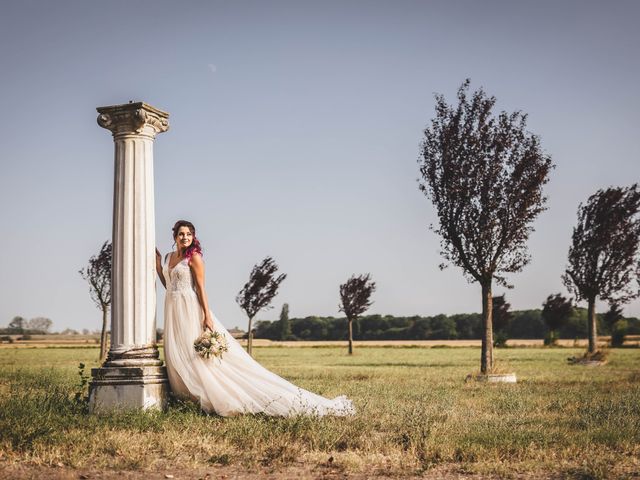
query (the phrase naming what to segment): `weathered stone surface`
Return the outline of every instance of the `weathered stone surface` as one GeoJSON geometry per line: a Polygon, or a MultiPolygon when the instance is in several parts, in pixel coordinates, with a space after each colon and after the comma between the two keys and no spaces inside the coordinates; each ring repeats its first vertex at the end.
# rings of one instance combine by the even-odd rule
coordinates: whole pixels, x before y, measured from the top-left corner
{"type": "Polygon", "coordinates": [[[92,380],[89,394],[91,413],[106,413],[118,409],[165,409],[169,388],[165,367],[150,367],[105,367],[92,369],[92,380]]]}
{"type": "Polygon", "coordinates": [[[145,134],[155,137],[156,133],[166,132],[169,128],[168,120],[169,114],[150,105],[143,102],[130,102],[132,103],[110,106],[98,107],[97,110],[100,114],[97,119],[98,124],[102,127],[110,130],[115,135],[145,134]]]}
{"type": "Polygon", "coordinates": [[[111,322],[111,346],[104,368],[94,370],[90,398],[92,411],[105,410],[110,408],[164,406],[168,386],[165,369],[155,370],[162,365],[155,341],[156,330],[154,185],[153,176],[153,145],[155,136],[169,128],[168,114],[143,102],[132,103],[98,108],[98,124],[112,132],[115,146],[115,162],[113,225],[113,252],[111,322]]]}

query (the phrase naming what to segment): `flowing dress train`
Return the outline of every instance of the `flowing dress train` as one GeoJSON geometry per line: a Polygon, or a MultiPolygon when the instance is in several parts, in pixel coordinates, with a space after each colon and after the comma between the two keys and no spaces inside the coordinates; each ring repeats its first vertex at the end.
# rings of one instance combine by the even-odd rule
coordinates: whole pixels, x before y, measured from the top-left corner
{"type": "Polygon", "coordinates": [[[167,259],[164,264],[163,273],[166,281],[164,349],[167,371],[172,392],[178,397],[189,398],[199,402],[204,411],[224,416],[230,416],[247,413],[262,413],[274,416],[290,416],[299,414],[344,416],[355,414],[353,402],[345,396],[329,399],[313,393],[296,386],[265,368],[252,358],[213,315],[214,329],[227,339],[229,350],[220,358],[203,359],[194,350],[193,342],[202,332],[203,313],[194,286],[193,276],[187,260],[183,259],[171,270],[167,259]]]}

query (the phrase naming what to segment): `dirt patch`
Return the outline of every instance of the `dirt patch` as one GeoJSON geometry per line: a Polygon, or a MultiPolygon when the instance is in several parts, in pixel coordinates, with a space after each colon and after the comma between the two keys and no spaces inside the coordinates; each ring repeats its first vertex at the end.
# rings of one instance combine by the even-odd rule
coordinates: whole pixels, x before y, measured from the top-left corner
{"type": "MultiPolygon", "coordinates": [[[[238,479],[249,480],[272,480],[343,479],[364,480],[372,478],[399,478],[398,474],[389,474],[378,471],[359,473],[349,473],[336,469],[325,463],[318,465],[302,465],[271,469],[247,470],[240,467],[224,466],[194,469],[182,469],[159,471],[119,471],[74,469],[62,467],[29,466],[17,464],[0,466],[0,477],[19,480],[26,479],[71,480],[85,479],[116,480],[164,480],[168,479],[211,480],[234,480],[238,479]]],[[[502,477],[495,475],[484,475],[463,473],[457,465],[442,465],[421,474],[404,475],[400,478],[413,479],[471,480],[478,479],[497,479],[502,477]]],[[[547,479],[558,478],[558,475],[547,473],[519,475],[515,473],[509,477],[515,479],[547,479]]]]}

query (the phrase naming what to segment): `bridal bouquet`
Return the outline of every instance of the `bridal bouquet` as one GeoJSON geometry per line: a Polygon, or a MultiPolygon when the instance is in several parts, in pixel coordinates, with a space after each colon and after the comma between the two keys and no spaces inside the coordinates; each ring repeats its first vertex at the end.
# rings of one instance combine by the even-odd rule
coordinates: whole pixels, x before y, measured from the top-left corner
{"type": "Polygon", "coordinates": [[[228,352],[228,344],[226,339],[223,335],[216,331],[212,331],[207,329],[194,341],[194,348],[197,354],[204,358],[216,357],[221,358],[223,353],[228,352]]]}

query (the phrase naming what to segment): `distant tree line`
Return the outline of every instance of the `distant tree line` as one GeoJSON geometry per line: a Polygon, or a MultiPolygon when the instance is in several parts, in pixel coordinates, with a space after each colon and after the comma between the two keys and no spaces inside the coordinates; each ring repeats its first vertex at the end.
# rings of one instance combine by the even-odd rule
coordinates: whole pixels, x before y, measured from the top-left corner
{"type": "MultiPolygon", "coordinates": [[[[353,323],[353,337],[357,340],[433,340],[480,339],[483,332],[482,314],[478,313],[466,314],[400,317],[389,315],[369,315],[361,317],[353,323]]],[[[287,336],[283,338],[281,321],[258,321],[255,330],[255,338],[278,340],[344,340],[348,333],[348,322],[346,317],[331,317],[310,316],[303,318],[287,318],[287,336]]],[[[548,335],[549,329],[543,319],[541,309],[508,312],[510,316],[507,324],[500,329],[506,338],[519,339],[543,339],[548,335]]],[[[557,338],[572,339],[582,339],[588,337],[587,308],[574,308],[565,324],[557,330],[557,338]]],[[[640,335],[640,318],[625,318],[627,325],[626,335],[640,335]]],[[[598,331],[605,336],[614,333],[604,315],[597,315],[598,331]]]]}
{"type": "Polygon", "coordinates": [[[15,316],[9,322],[6,327],[0,327],[0,335],[39,335],[43,334],[52,335],[93,335],[100,334],[100,330],[92,331],[86,328],[79,330],[68,328],[61,331],[51,331],[51,327],[53,323],[51,319],[44,317],[37,317],[29,320],[21,316],[15,316]]]}
{"type": "Polygon", "coordinates": [[[44,317],[36,317],[29,320],[21,316],[15,316],[9,323],[6,328],[0,328],[0,334],[44,334],[48,333],[53,323],[51,319],[44,317]]]}

